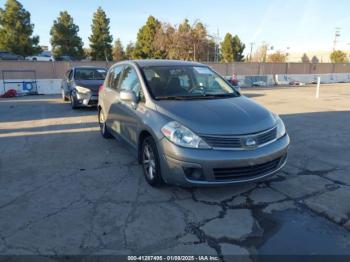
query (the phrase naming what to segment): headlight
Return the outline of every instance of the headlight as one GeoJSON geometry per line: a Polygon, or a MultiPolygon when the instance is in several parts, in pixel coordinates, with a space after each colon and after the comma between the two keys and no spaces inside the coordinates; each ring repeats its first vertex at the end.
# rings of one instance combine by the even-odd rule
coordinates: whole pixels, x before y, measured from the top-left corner
{"type": "Polygon", "coordinates": [[[282,137],[286,134],[286,129],[284,124],[281,118],[276,114],[274,114],[274,117],[276,121],[277,125],[277,139],[281,138],[282,137]]]}
{"type": "Polygon", "coordinates": [[[190,130],[184,126],[175,121],[173,121],[168,123],[161,128],[161,131],[167,139],[177,145],[190,148],[210,148],[200,137],[195,134],[190,130]]]}
{"type": "Polygon", "coordinates": [[[91,90],[90,89],[79,86],[77,86],[75,87],[79,94],[80,93],[85,94],[90,92],[91,90]]]}

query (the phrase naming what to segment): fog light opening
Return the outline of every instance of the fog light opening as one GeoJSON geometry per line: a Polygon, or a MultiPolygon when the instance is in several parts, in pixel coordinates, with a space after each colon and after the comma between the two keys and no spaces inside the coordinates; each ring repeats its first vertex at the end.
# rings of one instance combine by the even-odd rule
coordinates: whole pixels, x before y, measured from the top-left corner
{"type": "Polygon", "coordinates": [[[188,168],[184,167],[183,169],[184,169],[185,174],[187,178],[191,180],[195,180],[199,181],[200,180],[204,180],[204,178],[203,173],[201,168],[188,168]]]}

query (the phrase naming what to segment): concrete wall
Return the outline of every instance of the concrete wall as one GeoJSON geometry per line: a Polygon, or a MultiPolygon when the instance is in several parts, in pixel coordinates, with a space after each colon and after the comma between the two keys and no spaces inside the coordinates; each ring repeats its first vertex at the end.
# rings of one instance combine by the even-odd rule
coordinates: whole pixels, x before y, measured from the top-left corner
{"type": "MultiPolygon", "coordinates": [[[[339,73],[337,74],[325,74],[321,75],[311,74],[292,74],[286,75],[284,74],[278,75],[278,82],[280,85],[284,85],[288,84],[292,81],[298,81],[304,83],[310,83],[317,80],[317,76],[321,76],[321,83],[329,83],[350,82],[350,73],[339,73]]],[[[241,87],[251,87],[254,83],[263,86],[273,86],[275,83],[274,79],[274,75],[268,74],[270,75],[244,76],[238,75],[239,83],[241,87]]],[[[37,79],[38,94],[60,94],[61,83],[61,79],[37,79]]],[[[12,84],[6,84],[6,90],[13,89],[17,90],[19,93],[23,93],[27,92],[23,89],[23,83],[14,83],[12,84]]],[[[4,93],[4,87],[2,82],[0,82],[0,94],[4,93]]],[[[13,80],[16,81],[31,81],[28,79],[23,79],[21,80],[13,80]]]]}
{"type": "MultiPolygon", "coordinates": [[[[231,75],[235,73],[238,75],[248,76],[278,74],[322,74],[345,73],[350,73],[350,63],[335,64],[327,63],[321,63],[315,64],[305,63],[246,63],[239,62],[235,63],[206,63],[222,75],[231,75]]],[[[91,65],[109,68],[114,62],[107,63],[103,61],[77,62],[45,62],[35,61],[37,62],[29,61],[0,61],[0,71],[7,70],[34,70],[36,74],[37,79],[61,79],[69,68],[73,66],[84,65],[91,65]]],[[[22,79],[28,77],[20,73],[13,73],[10,79],[22,79]]]]}
{"type": "MultiPolygon", "coordinates": [[[[59,94],[60,92],[61,84],[62,80],[60,79],[38,79],[37,81],[37,85],[38,93],[41,94],[59,94]]],[[[24,79],[18,80],[12,80],[18,82],[18,83],[10,83],[6,84],[6,90],[13,89],[14,89],[19,93],[25,93],[29,91],[26,91],[23,85],[23,83],[19,83],[21,81],[25,82],[29,82],[32,80],[28,79],[24,79]]],[[[4,86],[3,82],[0,82],[0,94],[4,94],[4,86]]]]}
{"type": "MultiPolygon", "coordinates": [[[[287,84],[291,81],[297,81],[308,83],[316,80],[319,74],[323,83],[346,82],[350,82],[350,63],[338,64],[322,63],[316,64],[304,63],[231,63],[227,64],[221,63],[208,63],[212,68],[222,75],[230,77],[233,73],[237,74],[241,87],[250,86],[255,82],[259,82],[264,85],[274,85],[274,80],[273,75],[278,75],[279,84],[287,84]]],[[[102,61],[86,62],[55,62],[11,61],[0,61],[0,70],[2,73],[7,70],[27,70],[26,72],[6,72],[5,76],[5,80],[17,81],[26,81],[29,79],[37,79],[38,92],[42,94],[57,94],[60,92],[61,80],[68,69],[73,66],[88,65],[93,66],[110,67],[114,62],[107,63],[102,61]],[[33,70],[30,73],[28,70],[33,70]]],[[[6,84],[6,90],[11,89],[15,89],[20,92],[23,92],[23,83],[6,84]]],[[[0,79],[0,95],[4,92],[3,82],[0,79]]]]}

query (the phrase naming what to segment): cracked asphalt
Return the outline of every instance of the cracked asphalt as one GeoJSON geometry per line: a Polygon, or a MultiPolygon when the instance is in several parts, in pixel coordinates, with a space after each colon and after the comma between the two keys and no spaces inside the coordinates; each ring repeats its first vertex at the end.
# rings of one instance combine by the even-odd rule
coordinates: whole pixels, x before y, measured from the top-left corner
{"type": "Polygon", "coordinates": [[[125,144],[117,140],[105,140],[99,135],[95,109],[73,110],[57,96],[35,96],[0,100],[0,254],[7,255],[22,254],[55,255],[100,254],[104,255],[125,254],[181,255],[194,254],[218,255],[225,260],[226,255],[289,254],[350,254],[350,152],[350,84],[345,84],[321,86],[321,97],[315,100],[315,87],[262,89],[245,89],[243,93],[281,115],[286,124],[291,140],[288,163],[282,171],[263,182],[215,188],[196,188],[188,189],[167,186],[160,189],[154,189],[147,185],[135,157],[125,144]]]}

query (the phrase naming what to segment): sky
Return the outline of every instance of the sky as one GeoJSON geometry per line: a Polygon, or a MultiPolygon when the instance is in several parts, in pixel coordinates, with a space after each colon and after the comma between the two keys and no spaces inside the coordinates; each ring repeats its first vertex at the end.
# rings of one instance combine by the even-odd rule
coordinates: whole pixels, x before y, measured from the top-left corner
{"type": "MultiPolygon", "coordinates": [[[[338,40],[337,49],[350,50],[350,1],[344,0],[214,0],[101,0],[19,0],[27,10],[31,12],[31,21],[35,25],[34,34],[40,35],[40,45],[49,45],[50,41],[49,32],[54,20],[62,10],[67,10],[73,17],[75,22],[80,28],[79,34],[82,38],[85,46],[89,45],[88,37],[91,33],[91,20],[93,14],[100,5],[104,9],[111,21],[110,26],[114,39],[120,38],[124,46],[131,41],[135,42],[138,30],[145,22],[148,16],[152,15],[164,22],[175,24],[180,24],[187,17],[192,24],[195,20],[199,20],[207,26],[209,33],[213,35],[219,33],[221,40],[227,32],[238,35],[247,46],[246,52],[250,52],[250,43],[255,43],[254,47],[259,46],[262,42],[266,42],[277,50],[286,51],[288,47],[290,52],[303,52],[323,50],[331,50],[333,46],[335,27],[341,27],[341,35],[338,40]]],[[[6,0],[0,0],[0,5],[2,8],[6,0]]]]}

